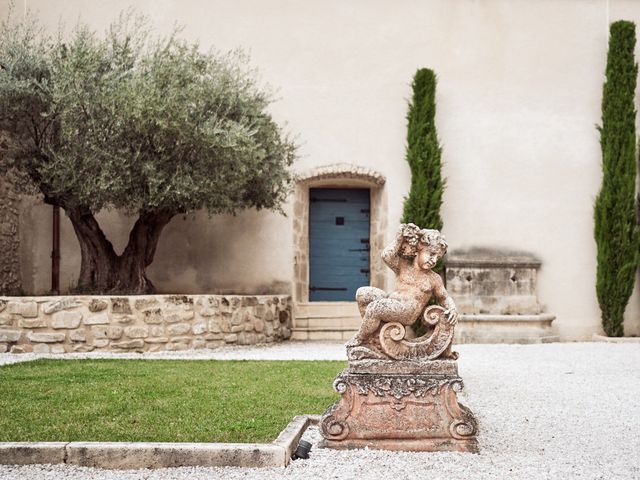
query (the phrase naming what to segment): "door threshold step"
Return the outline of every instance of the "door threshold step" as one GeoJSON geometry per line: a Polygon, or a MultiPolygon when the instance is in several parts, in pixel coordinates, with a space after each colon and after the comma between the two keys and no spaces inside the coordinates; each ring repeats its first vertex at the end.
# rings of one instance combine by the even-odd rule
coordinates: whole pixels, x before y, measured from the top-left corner
{"type": "Polygon", "coordinates": [[[358,330],[357,328],[339,327],[294,327],[292,330],[291,340],[314,341],[340,341],[345,342],[351,339],[355,335],[358,330]]]}

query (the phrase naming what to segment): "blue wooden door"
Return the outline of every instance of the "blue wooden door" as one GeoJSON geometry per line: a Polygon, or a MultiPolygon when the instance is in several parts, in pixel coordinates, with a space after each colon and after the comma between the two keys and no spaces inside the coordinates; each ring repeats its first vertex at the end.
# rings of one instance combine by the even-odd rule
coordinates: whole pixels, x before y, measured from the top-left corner
{"type": "Polygon", "coordinates": [[[370,197],[368,189],[352,189],[314,188],[310,190],[309,233],[310,270],[309,275],[309,301],[355,301],[355,293],[360,286],[369,285],[369,230],[370,197]]]}

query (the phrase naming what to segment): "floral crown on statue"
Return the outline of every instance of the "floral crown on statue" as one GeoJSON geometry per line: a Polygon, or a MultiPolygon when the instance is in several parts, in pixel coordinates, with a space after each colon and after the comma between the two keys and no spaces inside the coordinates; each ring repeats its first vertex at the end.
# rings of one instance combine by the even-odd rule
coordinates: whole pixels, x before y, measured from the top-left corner
{"type": "Polygon", "coordinates": [[[404,239],[401,252],[403,256],[412,257],[416,255],[421,248],[427,247],[439,250],[440,256],[444,256],[447,252],[448,246],[444,237],[438,230],[430,229],[422,229],[414,224],[410,223],[404,225],[402,234],[404,239]]]}

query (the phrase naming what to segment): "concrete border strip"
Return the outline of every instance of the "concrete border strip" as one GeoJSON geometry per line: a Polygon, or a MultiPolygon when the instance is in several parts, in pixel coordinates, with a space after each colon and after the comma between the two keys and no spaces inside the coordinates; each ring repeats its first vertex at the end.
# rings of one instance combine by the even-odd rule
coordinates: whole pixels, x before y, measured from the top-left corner
{"type": "Polygon", "coordinates": [[[307,428],[311,425],[317,425],[320,420],[320,415],[301,415],[295,417],[283,431],[279,435],[273,443],[284,448],[285,452],[286,465],[288,465],[291,460],[291,456],[296,449],[301,438],[307,428]]]}
{"type": "Polygon", "coordinates": [[[67,464],[79,466],[109,469],[136,469],[190,466],[220,467],[224,466],[247,467],[283,467],[289,464],[291,456],[308,425],[317,424],[319,420],[319,415],[301,415],[295,417],[272,444],[214,443],[119,442],[0,442],[0,464],[10,465],[45,464],[67,464]]]}

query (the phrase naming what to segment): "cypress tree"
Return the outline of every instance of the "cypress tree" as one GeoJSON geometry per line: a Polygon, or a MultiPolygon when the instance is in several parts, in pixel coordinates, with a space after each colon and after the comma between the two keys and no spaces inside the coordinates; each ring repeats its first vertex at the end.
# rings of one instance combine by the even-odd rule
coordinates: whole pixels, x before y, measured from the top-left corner
{"type": "Polygon", "coordinates": [[[443,223],[440,212],[445,183],[441,174],[441,147],[439,143],[435,123],[436,104],[435,106],[436,74],[430,69],[423,68],[417,70],[412,83],[413,94],[409,106],[407,117],[407,136],[406,159],[411,169],[411,185],[409,195],[405,199],[402,223],[413,223],[423,228],[442,230],[443,223]]]}
{"type": "Polygon", "coordinates": [[[618,21],[610,25],[609,47],[602,101],[602,123],[599,127],[603,174],[601,187],[595,202],[594,212],[595,228],[595,238],[597,246],[597,274],[596,289],[604,331],[609,336],[622,336],[624,311],[633,289],[638,251],[638,235],[635,208],[636,156],[635,108],[634,100],[638,66],[634,61],[635,33],[635,24],[628,21],[618,21]]]}

